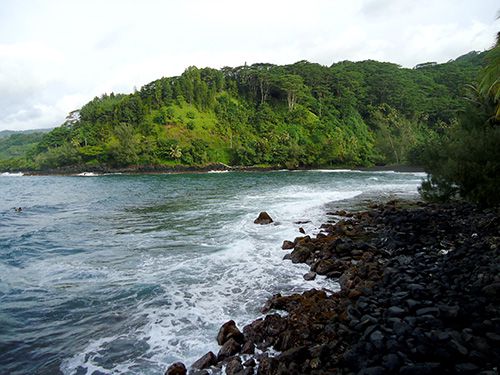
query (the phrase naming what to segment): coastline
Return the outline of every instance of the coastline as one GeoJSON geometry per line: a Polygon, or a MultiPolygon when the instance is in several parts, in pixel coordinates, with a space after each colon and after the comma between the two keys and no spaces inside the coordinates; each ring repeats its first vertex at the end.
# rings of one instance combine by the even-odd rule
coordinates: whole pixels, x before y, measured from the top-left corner
{"type": "Polygon", "coordinates": [[[372,172],[390,172],[413,173],[425,172],[423,168],[418,166],[395,165],[364,167],[354,166],[324,167],[310,167],[287,169],[282,167],[268,166],[231,166],[221,163],[214,163],[203,166],[185,166],[181,165],[175,166],[166,166],[150,165],[119,168],[98,167],[90,168],[72,166],[38,171],[3,171],[6,173],[21,173],[28,176],[70,176],[87,174],[91,175],[122,174],[138,175],[145,174],[172,174],[195,173],[222,172],[264,172],[284,170],[294,171],[315,170],[357,171],[372,172]]]}
{"type": "MultiPolygon", "coordinates": [[[[500,222],[498,209],[483,210],[468,204],[433,205],[415,201],[393,201],[383,204],[374,204],[367,210],[348,212],[344,209],[328,213],[331,218],[316,237],[304,236],[283,243],[285,261],[308,264],[312,270],[303,278],[314,278],[317,274],[338,280],[342,290],[336,293],[313,289],[304,293],[287,296],[275,295],[263,307],[264,316],[239,330],[231,320],[222,326],[217,339],[220,348],[217,355],[211,351],[190,366],[190,373],[263,374],[395,374],[498,373],[500,353],[500,302],[500,261],[500,222]]],[[[176,363],[165,374],[182,374],[182,366],[176,363]]]]}

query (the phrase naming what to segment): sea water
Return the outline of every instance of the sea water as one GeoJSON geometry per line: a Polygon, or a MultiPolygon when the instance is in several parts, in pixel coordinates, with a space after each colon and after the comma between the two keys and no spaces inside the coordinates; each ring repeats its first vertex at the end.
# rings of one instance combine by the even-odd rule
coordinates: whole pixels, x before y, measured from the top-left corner
{"type": "Polygon", "coordinates": [[[314,288],[338,289],[336,282],[319,276],[315,281],[304,281],[302,275],[308,271],[308,266],[281,260],[286,253],[281,248],[282,241],[300,236],[299,227],[312,236],[328,218],[326,212],[337,207],[348,208],[361,197],[374,200],[396,196],[413,199],[424,175],[420,173],[365,172],[342,170],[309,171],[239,172],[192,174],[137,175],[24,176],[17,174],[0,175],[0,374],[163,374],[168,365],[179,360],[189,364],[210,350],[217,352],[216,334],[221,324],[233,318],[240,328],[261,316],[260,309],[267,299],[275,293],[288,294],[314,288]],[[253,225],[260,211],[267,211],[275,221],[272,225],[253,225]]]}

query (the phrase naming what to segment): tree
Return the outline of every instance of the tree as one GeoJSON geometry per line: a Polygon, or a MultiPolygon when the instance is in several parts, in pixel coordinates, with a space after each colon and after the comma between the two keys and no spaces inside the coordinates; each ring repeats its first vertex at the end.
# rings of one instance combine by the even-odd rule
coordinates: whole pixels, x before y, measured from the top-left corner
{"type": "Polygon", "coordinates": [[[480,94],[486,97],[490,97],[496,105],[496,109],[494,115],[497,123],[500,123],[500,31],[497,35],[496,45],[490,50],[486,56],[486,60],[488,64],[483,70],[480,77],[481,78],[479,88],[480,94]]]}

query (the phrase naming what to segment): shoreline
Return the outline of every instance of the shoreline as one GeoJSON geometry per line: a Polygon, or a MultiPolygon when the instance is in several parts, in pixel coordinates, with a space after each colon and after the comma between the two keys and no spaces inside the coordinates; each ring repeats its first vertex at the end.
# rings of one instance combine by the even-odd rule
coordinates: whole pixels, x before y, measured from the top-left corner
{"type": "MultiPolygon", "coordinates": [[[[339,280],[341,292],[333,293],[313,289],[303,293],[288,296],[274,295],[263,307],[264,318],[257,319],[240,330],[233,321],[225,322],[216,340],[220,346],[218,354],[208,353],[190,366],[190,373],[199,375],[212,373],[247,374],[396,374],[498,373],[500,353],[500,276],[500,221],[498,209],[481,210],[467,203],[438,205],[409,201],[395,201],[382,204],[372,204],[368,210],[352,212],[343,210],[329,212],[330,219],[316,237],[304,236],[283,243],[285,261],[308,264],[312,270],[303,277],[307,279],[322,275],[339,280]]],[[[183,374],[181,365],[175,363],[165,374],[183,374]]]]}
{"type": "Polygon", "coordinates": [[[231,166],[220,163],[215,163],[204,166],[181,166],[183,165],[169,167],[163,166],[147,166],[120,168],[108,168],[104,167],[94,168],[78,168],[72,167],[53,169],[49,169],[41,171],[6,171],[0,172],[0,174],[7,173],[14,175],[20,173],[26,176],[82,176],[88,173],[88,176],[97,175],[110,175],[117,174],[140,175],[173,174],[207,173],[214,172],[254,172],[287,171],[312,171],[317,170],[336,171],[386,172],[411,173],[418,173],[425,172],[423,168],[418,166],[395,165],[383,166],[362,167],[352,166],[326,167],[313,167],[289,169],[279,167],[241,166],[231,166]]]}

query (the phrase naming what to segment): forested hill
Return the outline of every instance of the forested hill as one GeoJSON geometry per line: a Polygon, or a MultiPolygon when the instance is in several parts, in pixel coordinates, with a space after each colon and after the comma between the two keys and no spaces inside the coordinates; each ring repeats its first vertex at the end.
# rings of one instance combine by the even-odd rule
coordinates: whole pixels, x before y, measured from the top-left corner
{"type": "Polygon", "coordinates": [[[263,64],[217,69],[188,67],[181,76],[157,79],[131,94],[106,94],[89,102],[79,110],[71,113],[64,124],[44,135],[41,141],[23,158],[0,162],[1,168],[42,169],[72,166],[90,169],[97,166],[116,167],[147,165],[204,165],[217,162],[233,165],[255,165],[295,167],[310,166],[362,165],[418,162],[419,152],[426,140],[439,136],[440,131],[456,121],[467,94],[467,85],[475,81],[484,59],[484,53],[473,52],[443,64],[425,63],[408,70],[392,63],[372,61],[353,62],[343,61],[329,67],[304,61],[282,66],[263,64]]]}

